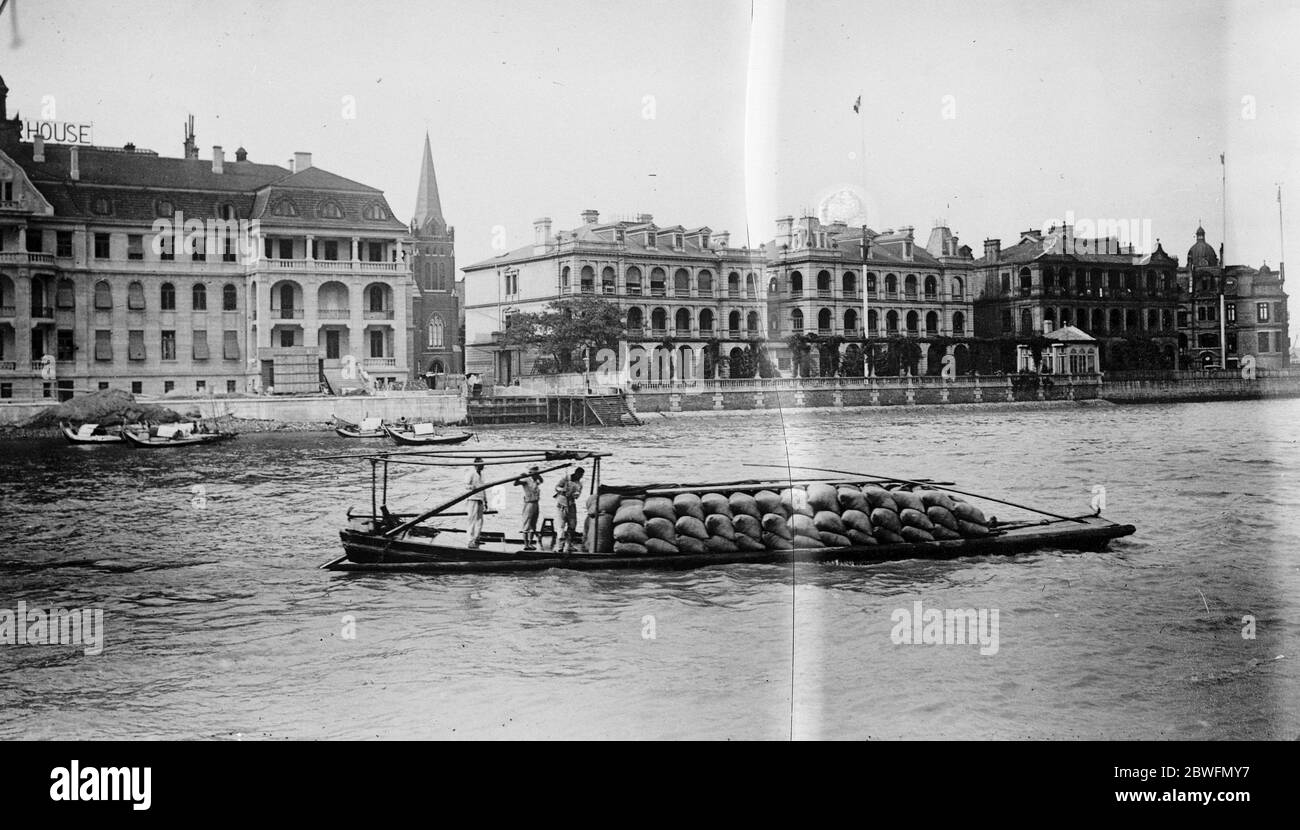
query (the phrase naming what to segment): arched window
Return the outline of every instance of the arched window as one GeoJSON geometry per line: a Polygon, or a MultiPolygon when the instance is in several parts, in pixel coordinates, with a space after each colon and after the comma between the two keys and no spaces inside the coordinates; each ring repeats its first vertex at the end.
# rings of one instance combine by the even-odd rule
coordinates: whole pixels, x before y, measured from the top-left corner
{"type": "Polygon", "coordinates": [[[377,284],[371,286],[367,292],[369,300],[369,311],[374,312],[381,312],[386,311],[385,304],[386,294],[384,286],[377,284]]]}
{"type": "Polygon", "coordinates": [[[652,310],[651,317],[651,323],[653,331],[658,335],[664,333],[667,327],[667,314],[665,309],[660,306],[652,310]]]}
{"type": "Polygon", "coordinates": [[[1097,332],[1102,332],[1105,328],[1105,314],[1103,310],[1099,309],[1094,309],[1092,313],[1092,331],[1097,332]]]}
{"type": "Polygon", "coordinates": [[[440,315],[434,314],[430,319],[428,325],[428,347],[433,348],[441,348],[444,344],[445,328],[444,323],[440,315]]]}
{"type": "Polygon", "coordinates": [[[1060,311],[1060,326],[1063,327],[1071,325],[1071,312],[1069,308],[1062,308],[1060,311]]]}
{"type": "Polygon", "coordinates": [[[757,298],[757,280],[756,276],[752,271],[746,274],[746,293],[748,298],[752,299],[757,298]]]}
{"type": "Polygon", "coordinates": [[[389,214],[385,207],[378,203],[372,203],[364,208],[362,212],[363,218],[370,221],[382,221],[389,219],[389,214]]]}
{"type": "Polygon", "coordinates": [[[583,266],[580,272],[580,288],[582,293],[594,293],[594,284],[595,276],[594,269],[589,266],[583,266]]]}
{"type": "Polygon", "coordinates": [[[609,294],[615,293],[616,287],[616,278],[614,268],[607,266],[602,271],[602,293],[609,294]]]}
{"type": "Polygon", "coordinates": [[[237,290],[234,284],[227,284],[223,286],[223,300],[222,307],[224,311],[233,311],[237,310],[237,290]]]}
{"type": "Polygon", "coordinates": [[[1020,331],[1021,335],[1033,333],[1032,313],[1030,309],[1026,308],[1021,310],[1020,315],[1020,331]]]}
{"type": "Polygon", "coordinates": [[[1159,312],[1155,309],[1148,309],[1146,317],[1146,328],[1151,331],[1155,331],[1159,329],[1159,312]]]}
{"type": "Polygon", "coordinates": [[[637,307],[628,308],[627,317],[627,328],[633,332],[637,332],[637,336],[640,336],[644,323],[642,310],[637,307]]]}
{"type": "Polygon", "coordinates": [[[96,309],[105,310],[112,308],[112,293],[110,284],[106,281],[101,280],[95,284],[94,291],[94,306],[96,309]]]}
{"type": "Polygon", "coordinates": [[[697,286],[699,295],[707,297],[712,296],[713,290],[712,274],[708,269],[700,271],[697,277],[697,286]]]}
{"type": "Polygon", "coordinates": [[[627,269],[625,277],[627,293],[639,295],[642,293],[642,274],[639,268],[632,266],[627,269]]]}
{"type": "Polygon", "coordinates": [[[919,335],[919,323],[920,319],[917,311],[908,311],[906,318],[907,334],[914,336],[919,335]]]}
{"type": "Polygon", "coordinates": [[[958,311],[953,314],[952,329],[952,334],[955,336],[963,336],[965,333],[965,320],[963,312],[958,311]]]}
{"type": "Polygon", "coordinates": [[[829,334],[832,332],[833,320],[833,315],[830,309],[824,308],[819,310],[818,315],[818,331],[822,334],[829,334]]]}
{"type": "Polygon", "coordinates": [[[959,277],[954,277],[952,280],[952,299],[959,300],[963,299],[964,295],[964,281],[959,277]]]}
{"type": "Polygon", "coordinates": [[[652,269],[650,277],[650,286],[652,296],[666,296],[666,273],[663,268],[656,267],[652,269]]]}
{"type": "Polygon", "coordinates": [[[798,296],[802,294],[803,286],[803,277],[800,271],[795,271],[790,274],[790,291],[793,296],[798,296]]]}
{"type": "Polygon", "coordinates": [[[938,329],[939,317],[938,313],[934,311],[929,311],[926,316],[926,332],[928,336],[934,336],[938,334],[938,329]]]}
{"type": "Polygon", "coordinates": [[[890,273],[885,276],[885,292],[887,296],[893,296],[897,295],[898,286],[897,275],[890,273]]]}
{"type": "Polygon", "coordinates": [[[832,288],[832,278],[830,272],[826,270],[820,270],[817,276],[817,289],[820,296],[830,296],[832,288]]]}
{"type": "Polygon", "coordinates": [[[926,275],[924,282],[924,295],[927,300],[933,300],[937,298],[937,279],[932,275],[926,275]]]}
{"type": "Polygon", "coordinates": [[[561,273],[561,289],[568,290],[570,283],[570,276],[571,270],[569,266],[563,266],[561,273]]]}
{"type": "Polygon", "coordinates": [[[728,316],[728,332],[739,332],[741,325],[741,313],[736,310],[732,310],[728,316]]]}
{"type": "Polygon", "coordinates": [[[160,287],[160,309],[166,311],[174,311],[176,304],[176,297],[175,288],[172,283],[163,283],[160,287]]]}
{"type": "Polygon", "coordinates": [[[706,337],[712,334],[714,323],[714,312],[708,309],[702,309],[699,314],[699,329],[702,337],[706,337]]]}
{"type": "Polygon", "coordinates": [[[909,274],[905,276],[904,285],[904,294],[906,298],[913,299],[917,297],[917,277],[913,274],[909,274]]]}
{"type": "Polygon", "coordinates": [[[843,325],[845,335],[852,336],[858,334],[858,312],[854,309],[850,308],[844,312],[843,325]]]}
{"type": "Polygon", "coordinates": [[[192,286],[192,309],[196,311],[203,311],[207,309],[206,296],[206,285],[199,283],[192,286]]]}
{"type": "Polygon", "coordinates": [[[886,314],[885,318],[887,335],[896,335],[899,330],[899,316],[897,311],[891,309],[886,314]]]}
{"type": "Polygon", "coordinates": [[[689,336],[691,325],[691,315],[689,310],[682,308],[675,313],[675,327],[678,336],[689,336]]]}
{"type": "Polygon", "coordinates": [[[128,286],[128,299],[127,308],[133,310],[142,310],[146,307],[144,291],[142,283],[133,280],[128,286]]]}
{"type": "Polygon", "coordinates": [[[734,298],[740,296],[740,277],[739,273],[733,271],[728,274],[727,282],[728,288],[728,295],[734,298]]]}
{"type": "Polygon", "coordinates": [[[757,334],[760,320],[759,313],[755,311],[750,311],[747,316],[746,321],[746,330],[751,334],[757,334]]]}
{"type": "Polygon", "coordinates": [[[857,275],[853,272],[849,271],[844,273],[842,277],[842,291],[845,297],[853,298],[857,296],[857,275]]]}
{"type": "Polygon", "coordinates": [[[804,319],[802,310],[797,308],[792,310],[791,315],[791,327],[794,332],[801,333],[804,327],[804,319]]]}
{"type": "Polygon", "coordinates": [[[873,295],[877,293],[877,275],[873,272],[868,272],[866,275],[866,288],[869,295],[873,295]]]}
{"type": "Polygon", "coordinates": [[[1121,311],[1118,309],[1111,309],[1109,316],[1109,330],[1112,332],[1118,332],[1122,330],[1123,326],[1123,317],[1121,311]]]}
{"type": "Polygon", "coordinates": [[[331,200],[327,200],[320,205],[319,212],[320,217],[326,219],[344,219],[344,214],[342,208],[337,202],[331,200]]]}
{"type": "Polygon", "coordinates": [[[675,295],[681,297],[689,296],[690,290],[690,274],[685,268],[679,268],[674,275],[674,287],[675,295]]]}
{"type": "Polygon", "coordinates": [[[282,198],[273,205],[272,214],[276,216],[291,217],[295,217],[299,216],[299,212],[295,204],[290,200],[286,198],[282,198]]]}
{"type": "Polygon", "coordinates": [[[879,328],[879,319],[878,312],[873,309],[868,309],[867,324],[868,328],[867,332],[868,336],[878,336],[879,328]]]}

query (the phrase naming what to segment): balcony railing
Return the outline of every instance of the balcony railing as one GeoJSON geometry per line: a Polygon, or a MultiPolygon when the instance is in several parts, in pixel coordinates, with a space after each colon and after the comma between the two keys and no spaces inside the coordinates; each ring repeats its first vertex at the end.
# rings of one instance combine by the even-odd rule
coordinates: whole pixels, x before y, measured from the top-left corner
{"type": "Polygon", "coordinates": [[[610,283],[602,283],[602,293],[609,295],[616,293],[616,287],[614,283],[610,283]]]}
{"type": "Polygon", "coordinates": [[[802,289],[791,289],[790,293],[790,297],[794,299],[798,299],[802,298],[803,294],[802,289]]]}
{"type": "Polygon", "coordinates": [[[713,297],[713,289],[710,287],[702,287],[698,289],[698,297],[706,297],[710,298],[713,297]]]}
{"type": "Polygon", "coordinates": [[[363,365],[367,367],[396,367],[396,357],[368,357],[363,359],[363,365]]]}
{"type": "Polygon", "coordinates": [[[0,306],[0,318],[11,317],[16,316],[16,307],[11,305],[0,306]]]}
{"type": "Polygon", "coordinates": [[[0,371],[16,371],[17,367],[17,363],[14,361],[0,361],[0,371]]]}
{"type": "Polygon", "coordinates": [[[32,361],[30,365],[31,365],[31,371],[34,373],[42,373],[45,367],[44,361],[32,361]]]}
{"type": "Polygon", "coordinates": [[[818,288],[817,293],[818,298],[832,298],[834,292],[830,289],[818,288]]]}
{"type": "Polygon", "coordinates": [[[394,319],[394,309],[387,309],[385,310],[367,310],[363,312],[363,319],[368,320],[389,320],[394,319]]]}
{"type": "Polygon", "coordinates": [[[626,287],[626,293],[630,295],[642,295],[642,287],[640,283],[629,283],[626,287]]]}
{"type": "Polygon", "coordinates": [[[937,301],[938,297],[936,292],[926,292],[924,295],[924,299],[927,301],[937,301]]]}
{"type": "Polygon", "coordinates": [[[37,306],[35,305],[31,307],[31,317],[36,318],[54,318],[54,311],[53,307],[47,306],[37,306]]]}
{"type": "Polygon", "coordinates": [[[656,297],[666,297],[666,287],[661,284],[651,284],[651,296],[656,297]]]}
{"type": "Polygon", "coordinates": [[[44,265],[54,265],[54,255],[50,253],[36,252],[10,251],[8,252],[0,252],[0,264],[10,264],[21,265],[25,264],[44,265]]]}
{"type": "Polygon", "coordinates": [[[833,333],[833,329],[828,327],[822,328],[819,327],[818,332],[819,336],[831,336],[833,333]]]}
{"type": "Polygon", "coordinates": [[[667,336],[667,328],[652,328],[651,331],[651,336],[655,338],[659,338],[661,339],[667,336]]]}
{"type": "Polygon", "coordinates": [[[351,314],[350,309],[345,308],[343,309],[318,309],[317,316],[320,319],[350,319],[351,314]]]}
{"type": "Polygon", "coordinates": [[[271,308],[272,318],[285,319],[302,319],[305,311],[301,308],[271,308]]]}
{"type": "Polygon", "coordinates": [[[595,294],[595,288],[593,284],[582,284],[580,287],[580,293],[585,294],[595,294]]]}
{"type": "Polygon", "coordinates": [[[640,327],[629,327],[627,330],[627,337],[631,339],[640,339],[645,337],[645,329],[640,327]]]}
{"type": "Polygon", "coordinates": [[[737,288],[729,288],[728,293],[728,297],[735,299],[741,297],[741,291],[737,288]]]}
{"type": "MultiPolygon", "coordinates": [[[[409,269],[406,263],[390,262],[386,261],[299,259],[264,258],[254,261],[255,267],[272,270],[307,271],[315,270],[330,271],[354,271],[364,273],[398,273],[409,269]]],[[[225,259],[223,254],[223,261],[234,261],[225,259]]]]}
{"type": "Polygon", "coordinates": [[[855,288],[853,289],[849,289],[842,292],[844,298],[849,299],[861,299],[861,291],[855,288]]]}

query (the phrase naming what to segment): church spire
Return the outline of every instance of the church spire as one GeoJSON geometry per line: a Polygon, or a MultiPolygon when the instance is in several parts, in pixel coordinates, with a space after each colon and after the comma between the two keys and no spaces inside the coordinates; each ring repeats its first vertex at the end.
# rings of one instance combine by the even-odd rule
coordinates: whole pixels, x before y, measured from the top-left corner
{"type": "Polygon", "coordinates": [[[423,158],[417,192],[417,199],[413,224],[418,229],[426,225],[430,219],[436,220],[439,225],[445,225],[434,168],[429,137],[426,132],[423,158]]]}

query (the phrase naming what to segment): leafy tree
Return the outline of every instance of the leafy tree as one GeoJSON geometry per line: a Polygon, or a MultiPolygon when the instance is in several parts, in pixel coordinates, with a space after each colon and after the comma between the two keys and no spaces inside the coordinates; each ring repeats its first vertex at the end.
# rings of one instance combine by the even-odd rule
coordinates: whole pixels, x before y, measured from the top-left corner
{"type": "Polygon", "coordinates": [[[541,312],[526,312],[513,315],[500,338],[501,345],[518,348],[531,348],[551,357],[549,361],[539,361],[538,365],[563,373],[594,369],[595,353],[602,348],[616,349],[626,330],[623,315],[617,305],[597,297],[581,296],[553,301],[541,312]]]}

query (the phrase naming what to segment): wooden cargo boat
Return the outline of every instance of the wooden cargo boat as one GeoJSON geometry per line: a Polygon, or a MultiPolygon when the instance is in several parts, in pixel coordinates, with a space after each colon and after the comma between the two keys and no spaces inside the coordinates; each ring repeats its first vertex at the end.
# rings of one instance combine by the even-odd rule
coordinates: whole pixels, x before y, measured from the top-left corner
{"type": "Polygon", "coordinates": [[[142,431],[123,430],[123,436],[131,446],[141,448],[172,448],[211,444],[231,440],[237,437],[235,433],[215,431],[199,431],[194,423],[163,424],[152,430],[142,431]]]}
{"type": "Polygon", "coordinates": [[[75,431],[70,424],[65,422],[60,424],[61,430],[67,441],[74,444],[85,445],[118,444],[125,443],[121,433],[109,433],[102,431],[100,425],[92,423],[81,424],[75,431]]]}
{"type": "Polygon", "coordinates": [[[474,433],[438,434],[431,423],[417,423],[404,430],[387,424],[382,428],[397,443],[407,445],[452,445],[462,443],[473,437],[474,433]]]}
{"type": "Polygon", "coordinates": [[[361,439],[376,438],[385,438],[388,434],[384,428],[381,418],[365,418],[358,424],[336,418],[337,426],[335,430],[340,437],[361,439]]]}
{"type": "Polygon", "coordinates": [[[452,573],[524,572],[558,568],[581,570],[628,569],[688,569],[722,564],[814,562],[851,563],[1020,553],[1040,549],[1097,550],[1137,529],[1093,515],[1064,516],[958,490],[943,482],[890,478],[861,473],[800,468],[806,472],[831,473],[831,477],[704,484],[655,484],[614,487],[600,481],[600,461],[610,453],[560,449],[522,450],[482,449],[333,456],[368,459],[372,468],[372,496],[369,514],[347,515],[352,524],[340,532],[344,554],[320,567],[340,571],[452,573]],[[539,466],[542,475],[589,464],[594,495],[588,498],[584,532],[576,536],[577,550],[560,552],[554,533],[542,538],[540,551],[505,533],[484,531],[478,547],[468,548],[461,523],[436,526],[429,522],[461,514],[447,512],[476,493],[511,484],[530,475],[527,471],[489,482],[418,515],[389,512],[387,505],[389,463],[458,467],[470,465],[478,455],[486,466],[539,466]],[[1045,518],[1011,522],[989,519],[963,495],[1036,513],[1045,518]],[[923,505],[933,530],[926,531],[915,507],[923,505]],[[834,493],[838,511],[813,509],[826,506],[829,493],[834,493]],[[660,515],[664,510],[667,501],[677,516],[675,523],[660,515]],[[666,521],[678,535],[671,544],[664,539],[666,521]],[[694,509],[698,504],[705,519],[698,524],[694,509]],[[639,535],[653,534],[644,544],[633,541],[639,535]],[[868,514],[858,506],[879,502],[868,514]],[[890,503],[897,507],[894,518],[887,515],[890,503]],[[638,512],[645,524],[637,531],[638,512]],[[842,530],[808,530],[825,526],[842,530]]]}

